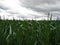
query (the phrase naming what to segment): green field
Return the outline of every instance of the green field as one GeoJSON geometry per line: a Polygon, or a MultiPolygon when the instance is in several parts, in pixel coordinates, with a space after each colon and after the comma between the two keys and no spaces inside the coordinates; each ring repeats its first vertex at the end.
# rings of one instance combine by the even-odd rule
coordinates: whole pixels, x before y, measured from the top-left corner
{"type": "Polygon", "coordinates": [[[0,20],[0,45],[60,45],[60,21],[38,21],[30,20],[32,21],[27,20],[23,20],[25,21],[19,20],[20,21],[16,20],[0,20]]]}

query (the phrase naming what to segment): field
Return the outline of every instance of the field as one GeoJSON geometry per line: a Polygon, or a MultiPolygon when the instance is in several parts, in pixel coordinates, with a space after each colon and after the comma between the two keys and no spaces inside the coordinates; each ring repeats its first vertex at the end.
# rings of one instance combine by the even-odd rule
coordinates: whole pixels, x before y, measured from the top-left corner
{"type": "Polygon", "coordinates": [[[32,21],[27,20],[23,20],[25,21],[19,20],[20,21],[16,20],[0,20],[0,45],[60,45],[60,21],[38,21],[30,20],[32,21]]]}

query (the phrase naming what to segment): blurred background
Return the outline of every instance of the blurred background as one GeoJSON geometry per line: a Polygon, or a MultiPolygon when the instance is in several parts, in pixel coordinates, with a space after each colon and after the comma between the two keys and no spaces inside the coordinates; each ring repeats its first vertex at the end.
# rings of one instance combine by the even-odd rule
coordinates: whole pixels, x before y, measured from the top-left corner
{"type": "Polygon", "coordinates": [[[27,19],[32,20],[30,19],[39,20],[50,20],[51,17],[53,21],[54,20],[58,20],[56,19],[60,20],[60,0],[0,0],[0,18],[3,19],[14,19],[12,18],[20,20],[18,19],[27,19]]]}

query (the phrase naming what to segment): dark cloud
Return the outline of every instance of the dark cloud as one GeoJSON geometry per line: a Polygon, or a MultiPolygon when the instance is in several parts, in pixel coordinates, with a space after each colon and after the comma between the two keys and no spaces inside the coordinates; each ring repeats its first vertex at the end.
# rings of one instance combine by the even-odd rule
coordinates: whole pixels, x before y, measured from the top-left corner
{"type": "Polygon", "coordinates": [[[22,6],[29,8],[32,8],[33,6],[33,8],[38,5],[47,4],[56,4],[57,1],[60,1],[58,0],[19,0],[22,2],[22,6]]]}
{"type": "MultiPolygon", "coordinates": [[[[39,12],[41,13],[42,12],[44,14],[47,15],[49,12],[52,12],[53,13],[53,15],[60,15],[59,12],[60,12],[60,5],[59,4],[60,4],[60,0],[20,0],[21,4],[20,6],[23,6],[24,8],[26,8],[26,9],[31,9],[32,11],[39,12]],[[59,13],[53,13],[55,11],[59,13]],[[59,3],[59,4],[58,3],[59,3]]],[[[17,11],[15,12],[14,11],[11,11],[9,10],[9,7],[7,7],[1,4],[0,4],[0,9],[5,10],[8,13],[12,15],[15,15],[15,14],[19,16],[17,16],[19,18],[19,17],[22,17],[23,18],[23,17],[28,17],[28,16],[22,16],[22,15],[19,15],[20,13],[17,13],[17,11]],[[7,11],[8,9],[9,11],[7,11]]],[[[31,14],[31,16],[39,18],[40,16],[31,14]]],[[[1,11],[0,11],[1,12],[1,11]]]]}
{"type": "Polygon", "coordinates": [[[44,4],[45,3],[52,4],[56,3],[56,0],[20,0],[23,4],[24,5],[28,6],[35,5],[44,4]]]}
{"type": "Polygon", "coordinates": [[[29,8],[33,10],[38,12],[42,12],[46,14],[46,13],[55,11],[59,11],[60,13],[60,4],[57,8],[56,4],[57,6],[59,1],[60,3],[60,0],[19,0],[22,2],[22,6],[27,7],[25,8],[29,8]],[[40,7],[35,7],[38,6],[40,7]],[[42,9],[41,7],[42,5],[42,9]],[[48,5],[45,5],[46,4],[48,5]]]}
{"type": "Polygon", "coordinates": [[[42,8],[38,8],[34,7],[31,9],[38,12],[48,12],[52,11],[50,12],[55,11],[59,11],[60,13],[60,8],[58,7],[53,7],[49,9],[49,8],[46,9],[42,8]]]}

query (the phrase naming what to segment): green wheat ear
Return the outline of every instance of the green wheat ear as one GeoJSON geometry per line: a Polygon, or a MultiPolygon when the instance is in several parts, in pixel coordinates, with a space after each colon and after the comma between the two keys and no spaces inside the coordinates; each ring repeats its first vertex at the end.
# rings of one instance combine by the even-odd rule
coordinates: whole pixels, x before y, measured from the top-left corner
{"type": "Polygon", "coordinates": [[[50,13],[48,13],[48,19],[49,21],[49,17],[50,13]]]}
{"type": "Polygon", "coordinates": [[[52,15],[51,13],[50,20],[52,20],[52,15]]]}

